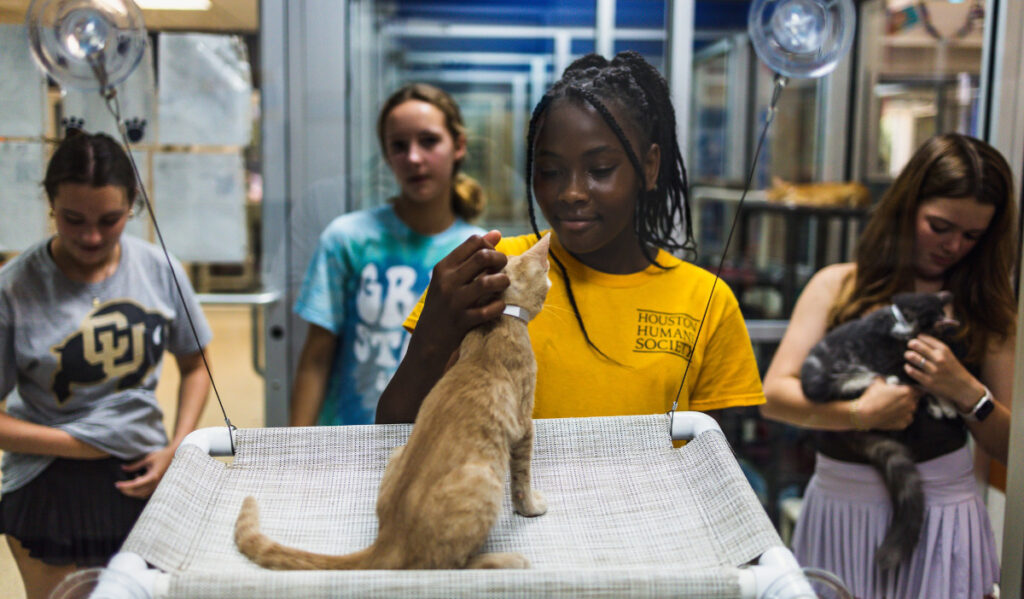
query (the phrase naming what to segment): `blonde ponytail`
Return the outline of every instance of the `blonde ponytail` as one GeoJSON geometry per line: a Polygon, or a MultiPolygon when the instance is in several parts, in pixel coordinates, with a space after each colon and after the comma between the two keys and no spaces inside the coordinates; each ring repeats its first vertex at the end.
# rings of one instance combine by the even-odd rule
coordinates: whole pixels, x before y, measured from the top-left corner
{"type": "Polygon", "coordinates": [[[486,205],[486,194],[483,188],[477,180],[463,173],[457,173],[453,182],[452,197],[452,205],[453,211],[467,221],[472,221],[482,213],[486,205]]]}

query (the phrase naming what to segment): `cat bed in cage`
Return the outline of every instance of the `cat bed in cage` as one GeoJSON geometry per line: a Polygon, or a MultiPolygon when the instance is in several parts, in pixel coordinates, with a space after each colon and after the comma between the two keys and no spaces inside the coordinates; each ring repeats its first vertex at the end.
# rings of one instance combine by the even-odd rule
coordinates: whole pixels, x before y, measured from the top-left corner
{"type": "Polygon", "coordinates": [[[197,430],[179,449],[165,477],[110,568],[126,571],[146,587],[148,596],[203,598],[226,597],[532,597],[557,595],[595,597],[760,597],[776,578],[799,571],[748,484],[716,422],[705,414],[683,412],[672,415],[537,420],[532,476],[534,487],[545,494],[549,512],[534,519],[514,514],[506,492],[503,511],[483,550],[522,552],[532,564],[529,570],[379,571],[280,572],[261,569],[238,552],[233,541],[233,526],[244,496],[253,495],[260,501],[262,531],[281,543],[316,552],[342,554],[364,548],[376,537],[376,489],[391,449],[404,443],[412,425],[250,429],[235,431],[235,456],[230,465],[210,455],[230,453],[226,428],[197,430]],[[676,438],[694,439],[681,448],[672,447],[669,429],[676,438]]]}

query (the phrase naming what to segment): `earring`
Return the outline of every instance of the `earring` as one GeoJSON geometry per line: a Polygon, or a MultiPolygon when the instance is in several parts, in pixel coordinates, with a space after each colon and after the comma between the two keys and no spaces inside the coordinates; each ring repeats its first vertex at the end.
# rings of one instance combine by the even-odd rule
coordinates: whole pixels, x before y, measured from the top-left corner
{"type": "Polygon", "coordinates": [[[130,209],[128,212],[128,217],[131,218],[135,216],[135,214],[134,209],[130,209]]]}

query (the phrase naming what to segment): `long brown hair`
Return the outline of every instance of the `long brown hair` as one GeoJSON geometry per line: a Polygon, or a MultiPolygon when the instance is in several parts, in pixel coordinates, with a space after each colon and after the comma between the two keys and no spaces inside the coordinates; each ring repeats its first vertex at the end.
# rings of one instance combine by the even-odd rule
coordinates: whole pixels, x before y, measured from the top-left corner
{"type": "MultiPolygon", "coordinates": [[[[458,105],[448,93],[432,85],[421,83],[410,83],[396,90],[385,102],[380,111],[377,122],[377,133],[382,153],[387,157],[387,149],[385,139],[385,125],[387,117],[392,110],[407,101],[414,100],[425,102],[439,109],[444,116],[446,129],[457,144],[459,138],[466,139],[467,131],[458,105]]],[[[464,158],[456,161],[452,175],[452,210],[466,220],[471,220],[480,215],[486,205],[486,196],[482,187],[476,180],[460,172],[464,158]]]]}
{"type": "Polygon", "coordinates": [[[830,327],[854,318],[889,300],[893,294],[914,289],[914,269],[915,221],[921,204],[935,198],[973,199],[982,204],[994,206],[995,210],[988,227],[971,251],[946,272],[946,288],[953,292],[955,315],[964,325],[961,335],[967,346],[967,363],[977,363],[982,358],[990,335],[1005,341],[1015,323],[1015,302],[1012,280],[1016,249],[1017,220],[1011,171],[1004,157],[994,148],[978,139],[958,134],[945,134],[928,139],[913,156],[875,208],[859,242],[856,254],[856,275],[844,296],[833,308],[829,320],[830,327]]]}

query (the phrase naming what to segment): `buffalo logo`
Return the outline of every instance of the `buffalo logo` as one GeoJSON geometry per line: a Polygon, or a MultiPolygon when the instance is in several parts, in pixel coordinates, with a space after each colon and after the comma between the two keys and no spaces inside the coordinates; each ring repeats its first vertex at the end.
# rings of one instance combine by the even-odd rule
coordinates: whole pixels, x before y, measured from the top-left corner
{"type": "Polygon", "coordinates": [[[60,404],[70,398],[72,385],[94,385],[118,378],[117,389],[121,390],[138,385],[158,362],[165,347],[164,330],[168,319],[158,312],[148,312],[134,303],[119,301],[101,306],[86,317],[78,331],[52,350],[57,356],[57,367],[52,388],[60,404]]]}

